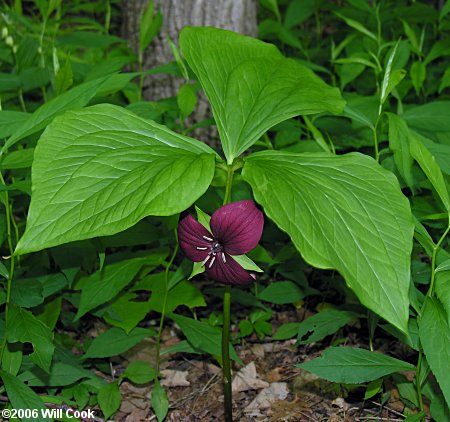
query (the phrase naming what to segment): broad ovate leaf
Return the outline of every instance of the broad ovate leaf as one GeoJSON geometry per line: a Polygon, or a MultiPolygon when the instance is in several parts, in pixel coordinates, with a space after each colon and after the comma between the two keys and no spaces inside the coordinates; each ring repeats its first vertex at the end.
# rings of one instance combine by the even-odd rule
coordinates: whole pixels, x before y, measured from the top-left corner
{"type": "Polygon", "coordinates": [[[9,399],[14,409],[22,409],[24,417],[19,419],[23,422],[45,422],[48,418],[43,417],[41,412],[45,412],[46,408],[40,396],[36,394],[33,390],[17,377],[12,375],[4,370],[0,370],[0,376],[9,399]],[[35,414],[33,415],[33,409],[35,414]]]}
{"type": "Polygon", "coordinates": [[[341,113],[345,104],[338,90],[327,85],[311,71],[294,60],[285,58],[281,54],[274,46],[255,39],[222,29],[199,27],[186,27],[180,35],[180,47],[186,59],[198,78],[211,104],[226,158],[229,163],[250,147],[269,129],[278,123],[295,116],[324,112],[341,113]]]}
{"type": "Polygon", "coordinates": [[[33,353],[29,356],[33,362],[45,371],[49,372],[55,347],[52,341],[52,334],[50,329],[41,321],[29,311],[12,304],[9,309],[8,318],[8,330],[6,334],[9,343],[14,343],[18,342],[25,343],[31,343],[33,347],[33,353]]]}
{"type": "Polygon", "coordinates": [[[443,174],[434,156],[424,145],[416,134],[412,131],[410,131],[410,152],[412,156],[418,163],[436,191],[445,207],[446,211],[450,213],[450,195],[447,188],[443,174]]]}
{"type": "Polygon", "coordinates": [[[408,294],[410,279],[410,257],[414,227],[408,200],[403,196],[395,176],[385,170],[370,157],[355,153],[342,156],[333,156],[325,154],[297,154],[275,151],[268,151],[254,154],[246,159],[242,176],[252,186],[256,200],[264,207],[265,212],[281,229],[289,234],[293,242],[306,261],[319,268],[338,270],[363,304],[406,333],[409,303],[408,294]]]}
{"type": "Polygon", "coordinates": [[[422,346],[428,363],[440,386],[448,406],[450,407],[450,379],[448,375],[448,367],[450,359],[450,329],[448,324],[446,312],[439,301],[431,297],[426,297],[422,314],[419,320],[419,334],[422,346]]]}
{"type": "Polygon", "coordinates": [[[36,148],[32,170],[32,196],[26,230],[16,249],[16,253],[22,254],[77,240],[114,234],[130,227],[147,215],[167,216],[183,211],[205,192],[212,180],[216,156],[213,150],[204,144],[171,131],[165,127],[139,117],[123,108],[104,104],[66,113],[52,121],[41,137],[36,148]]]}
{"type": "Polygon", "coordinates": [[[450,132],[450,126],[449,112],[450,108],[450,101],[435,101],[426,104],[413,106],[407,109],[403,115],[403,116],[409,127],[422,131],[429,132],[450,132]]]}
{"type": "Polygon", "coordinates": [[[408,127],[403,119],[396,114],[392,113],[387,113],[389,121],[389,146],[393,153],[395,163],[399,172],[407,184],[410,188],[414,185],[413,168],[413,159],[410,152],[410,140],[409,142],[410,135],[408,127]]]}
{"type": "Polygon", "coordinates": [[[35,133],[42,129],[56,116],[68,110],[72,110],[78,108],[83,107],[98,93],[103,89],[110,87],[112,82],[117,75],[112,75],[99,78],[82,84],[56,97],[38,108],[24,120],[22,124],[5,143],[0,152],[1,155],[9,148],[25,137],[35,133]]]}
{"type": "Polygon", "coordinates": [[[309,371],[323,378],[333,382],[356,384],[372,381],[381,377],[397,372],[414,370],[414,366],[407,362],[380,353],[358,348],[340,347],[330,347],[325,351],[321,357],[309,361],[295,366],[309,371]]]}

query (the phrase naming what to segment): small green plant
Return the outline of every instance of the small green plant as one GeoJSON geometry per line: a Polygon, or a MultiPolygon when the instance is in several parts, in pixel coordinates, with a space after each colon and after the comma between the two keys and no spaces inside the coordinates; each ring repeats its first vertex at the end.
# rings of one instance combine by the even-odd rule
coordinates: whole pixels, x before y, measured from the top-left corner
{"type": "Polygon", "coordinates": [[[162,69],[143,69],[143,54],[162,24],[162,17],[150,1],[142,15],[138,55],[134,54],[122,39],[110,34],[116,3],[41,1],[2,6],[0,52],[0,136],[1,262],[0,389],[7,398],[6,408],[38,410],[38,414],[18,415],[22,420],[44,420],[40,415],[47,409],[100,410],[109,419],[120,409],[122,383],[152,384],[152,409],[160,422],[165,419],[171,403],[161,380],[162,364],[170,352],[206,354],[223,366],[227,421],[231,421],[231,365],[242,363],[235,349],[248,341],[296,339],[296,347],[320,343],[331,346],[318,357],[297,365],[335,383],[366,386],[365,399],[389,394],[387,378],[395,384],[412,420],[425,419],[428,407],[434,420],[449,421],[450,299],[449,88],[449,1],[439,10],[426,3],[348,1],[342,4],[288,0],[262,2],[259,36],[270,43],[215,28],[185,27],[177,43],[168,39],[176,62],[162,69]],[[210,102],[222,149],[217,150],[187,135],[196,128],[187,126],[201,88],[210,102]],[[156,102],[142,99],[146,74],[161,72],[177,73],[184,81],[177,97],[156,102]],[[114,358],[151,339],[153,361],[132,360],[122,367],[114,358]],[[271,328],[283,306],[315,314],[271,328]],[[343,347],[345,330],[356,327],[368,337],[361,347],[343,347]],[[162,335],[169,320],[186,339],[165,349],[162,335]],[[379,344],[386,337],[403,345],[404,354],[379,352],[379,344]],[[222,316],[214,306],[214,296],[224,300],[222,316]],[[404,370],[415,374],[412,383],[405,380],[404,370]],[[235,323],[237,335],[230,335],[230,324],[235,323]],[[125,66],[136,71],[122,73],[125,66]]]}

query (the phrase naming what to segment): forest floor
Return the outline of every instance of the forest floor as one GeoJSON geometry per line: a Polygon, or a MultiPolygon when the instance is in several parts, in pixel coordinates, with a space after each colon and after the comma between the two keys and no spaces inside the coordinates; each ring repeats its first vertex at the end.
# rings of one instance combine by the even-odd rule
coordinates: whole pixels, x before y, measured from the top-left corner
{"type": "MultiPolygon", "coordinates": [[[[385,385],[385,391],[391,391],[385,397],[385,403],[381,405],[380,394],[372,399],[364,400],[365,387],[342,386],[325,381],[294,365],[319,356],[330,342],[318,343],[297,347],[294,340],[281,341],[259,340],[256,336],[245,339],[234,347],[245,366],[233,366],[233,409],[235,422],[300,422],[403,421],[405,405],[399,398],[399,391],[392,385],[385,385]]],[[[212,358],[179,353],[163,357],[162,371],[165,377],[162,383],[167,390],[170,406],[166,421],[177,422],[200,422],[223,421],[223,401],[221,369],[212,358]]],[[[151,385],[138,386],[126,381],[121,384],[122,404],[113,421],[121,422],[157,421],[150,407],[151,385]]],[[[149,340],[140,344],[122,356],[128,361],[145,360],[154,364],[154,342],[149,340]]],[[[168,322],[162,337],[162,349],[172,346],[181,340],[181,333],[168,322]]],[[[359,341],[360,327],[345,333],[347,337],[339,341],[349,346],[368,347],[359,341]]],[[[399,344],[393,340],[379,337],[376,341],[376,350],[387,351],[399,344]]],[[[295,310],[277,312],[277,321],[281,323],[295,320],[298,316],[295,310]]],[[[119,373],[126,362],[121,361],[114,369],[119,373]]],[[[415,374],[403,373],[408,379],[415,374]]]]}

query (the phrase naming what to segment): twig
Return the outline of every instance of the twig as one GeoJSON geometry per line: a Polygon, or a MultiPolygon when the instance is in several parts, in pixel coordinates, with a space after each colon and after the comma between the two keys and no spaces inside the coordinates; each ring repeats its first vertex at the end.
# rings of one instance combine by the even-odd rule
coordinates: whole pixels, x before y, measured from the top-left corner
{"type": "Polygon", "coordinates": [[[381,404],[374,401],[371,401],[369,402],[383,409],[385,409],[394,414],[401,417],[405,418],[405,416],[401,413],[394,410],[386,406],[382,405],[381,404]]]}

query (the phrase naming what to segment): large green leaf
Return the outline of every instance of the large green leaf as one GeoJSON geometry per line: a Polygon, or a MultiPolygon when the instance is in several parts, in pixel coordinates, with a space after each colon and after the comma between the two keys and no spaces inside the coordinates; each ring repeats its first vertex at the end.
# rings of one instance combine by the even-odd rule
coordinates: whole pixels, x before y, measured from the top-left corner
{"type": "MultiPolygon", "coordinates": [[[[171,314],[170,316],[179,326],[189,342],[196,349],[210,354],[214,356],[221,356],[221,331],[217,328],[213,327],[207,323],[175,314],[171,314]]],[[[239,363],[240,360],[231,344],[230,345],[230,354],[231,358],[239,363]]]]}
{"type": "Polygon", "coordinates": [[[150,269],[155,267],[164,262],[165,254],[152,256],[139,257],[114,263],[105,267],[89,276],[81,278],[77,284],[77,287],[81,287],[81,296],[76,319],[78,319],[91,310],[100,305],[105,303],[113,298],[127,286],[132,281],[143,266],[150,266],[150,269]]]}
{"type": "Polygon", "coordinates": [[[413,159],[410,153],[409,140],[410,135],[408,127],[403,119],[397,115],[392,113],[387,113],[389,120],[389,146],[393,153],[395,163],[401,175],[409,187],[414,186],[414,179],[412,170],[413,166],[413,159]]]}
{"type": "Polygon", "coordinates": [[[258,294],[258,298],[264,301],[276,304],[282,304],[293,303],[299,301],[303,299],[304,295],[302,291],[298,286],[298,285],[290,281],[271,282],[265,289],[258,294]]]}
{"type": "Polygon", "coordinates": [[[401,371],[414,370],[414,366],[408,363],[377,352],[357,348],[337,347],[331,347],[325,351],[321,357],[309,361],[295,366],[308,370],[323,378],[333,382],[356,384],[371,381],[392,373],[401,371]]]}
{"type": "Polygon", "coordinates": [[[119,408],[122,400],[121,394],[119,388],[118,382],[114,381],[101,387],[98,394],[98,403],[104,415],[105,419],[110,419],[110,416],[116,412],[119,408]]]}
{"type": "Polygon", "coordinates": [[[4,110],[0,110],[0,137],[3,138],[7,137],[14,133],[27,119],[29,116],[29,114],[24,112],[4,110]]]}
{"type": "Polygon", "coordinates": [[[437,266],[435,272],[435,287],[436,295],[440,301],[445,310],[447,314],[447,320],[450,326],[450,254],[445,251],[441,249],[438,253],[436,259],[437,266]]]}
{"type": "Polygon", "coordinates": [[[445,312],[441,304],[436,300],[427,296],[421,317],[419,320],[419,332],[421,343],[425,353],[428,363],[440,386],[448,406],[450,407],[450,379],[448,375],[450,358],[450,330],[445,312]]]}
{"type": "Polygon", "coordinates": [[[121,378],[126,378],[134,383],[139,384],[145,384],[155,379],[157,374],[155,370],[148,362],[142,361],[131,361],[128,365],[125,371],[121,374],[121,378]]]}
{"type": "Polygon", "coordinates": [[[311,71],[294,60],[284,58],[273,45],[232,32],[215,28],[186,27],[180,35],[180,47],[189,64],[198,77],[207,96],[211,103],[226,158],[230,163],[258,140],[269,128],[282,121],[297,115],[324,112],[340,113],[343,109],[344,103],[338,90],[327,85],[311,71]]]}
{"type": "Polygon", "coordinates": [[[157,416],[158,422],[162,422],[165,418],[167,414],[169,406],[169,402],[167,397],[167,393],[161,385],[158,379],[156,379],[152,390],[151,399],[152,408],[157,416]]]}
{"type": "Polygon", "coordinates": [[[32,411],[34,410],[34,415],[32,412],[31,417],[24,417],[20,419],[23,422],[43,422],[48,421],[48,418],[43,417],[41,412],[47,409],[40,397],[29,387],[16,377],[0,369],[0,377],[1,377],[9,399],[14,409],[28,409],[32,411]]]}
{"type": "Polygon", "coordinates": [[[55,119],[44,132],[36,147],[32,171],[33,191],[26,230],[15,251],[21,254],[77,240],[114,234],[126,229],[147,215],[171,215],[183,211],[207,190],[214,174],[215,154],[207,145],[175,133],[165,127],[143,119],[120,107],[105,104],[67,113],[55,119]]]}
{"type": "Polygon", "coordinates": [[[450,132],[450,121],[449,117],[450,109],[450,101],[436,101],[425,104],[412,107],[405,111],[403,117],[410,126],[417,129],[432,132],[450,132]]]}
{"type": "Polygon", "coordinates": [[[343,311],[335,309],[328,309],[314,315],[301,322],[298,326],[298,340],[297,344],[309,344],[320,341],[327,336],[336,333],[339,329],[358,317],[358,314],[348,311],[343,311]]]}
{"type": "Polygon", "coordinates": [[[21,380],[26,382],[28,386],[38,386],[59,387],[72,384],[83,378],[92,378],[96,376],[90,371],[74,365],[60,362],[56,362],[52,364],[49,374],[48,374],[36,367],[32,368],[32,369],[21,373],[19,377],[21,380]]]}
{"type": "Polygon", "coordinates": [[[450,145],[440,144],[441,143],[436,143],[425,137],[421,136],[419,138],[435,159],[441,170],[441,171],[447,175],[450,175],[450,145]]]}
{"type": "Polygon", "coordinates": [[[152,336],[154,334],[154,330],[137,327],[127,334],[122,329],[114,327],[101,334],[93,340],[82,359],[95,358],[103,358],[118,355],[125,352],[141,342],[144,338],[152,336]]]}
{"type": "Polygon", "coordinates": [[[283,230],[288,233],[306,261],[319,268],[338,270],[363,304],[403,331],[407,332],[408,309],[409,303],[408,294],[410,279],[410,257],[414,226],[408,201],[402,194],[395,176],[378,165],[372,158],[356,153],[340,156],[332,156],[324,154],[298,154],[269,151],[251,155],[246,160],[243,172],[244,179],[252,185],[256,201],[262,204],[267,215],[283,230]]]}
{"type": "Polygon", "coordinates": [[[424,145],[419,138],[414,132],[410,131],[410,151],[413,158],[417,161],[438,194],[448,212],[450,213],[450,195],[447,189],[444,177],[440,168],[433,155],[424,145]]]}
{"type": "Polygon", "coordinates": [[[37,132],[42,129],[56,116],[67,110],[71,110],[85,106],[97,93],[100,89],[109,85],[110,81],[114,76],[102,77],[80,85],[72,89],[44,104],[28,117],[6,142],[2,148],[0,154],[4,153],[4,151],[25,137],[37,132]]]}
{"type": "Polygon", "coordinates": [[[6,333],[8,342],[13,343],[19,342],[23,343],[27,342],[33,344],[33,352],[31,358],[33,362],[45,371],[49,371],[55,347],[52,341],[52,332],[44,323],[39,320],[30,312],[17,306],[12,305],[9,310],[8,317],[7,333],[6,333]]]}

